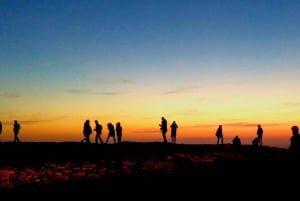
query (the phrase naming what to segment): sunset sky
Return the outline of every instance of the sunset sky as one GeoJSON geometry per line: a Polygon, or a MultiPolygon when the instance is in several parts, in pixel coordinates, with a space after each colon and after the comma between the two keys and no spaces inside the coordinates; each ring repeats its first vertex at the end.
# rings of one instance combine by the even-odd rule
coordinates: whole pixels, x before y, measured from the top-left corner
{"type": "Polygon", "coordinates": [[[291,126],[300,124],[300,1],[267,0],[263,1],[249,0],[194,0],[68,0],[0,0],[0,120],[3,125],[0,141],[13,141],[12,125],[15,119],[21,123],[20,141],[79,141],[83,138],[82,131],[84,120],[89,119],[93,128],[95,118],[103,125],[103,139],[107,137],[107,122],[121,122],[125,141],[162,141],[159,126],[162,115],[168,120],[168,126],[175,120],[179,126],[177,139],[179,143],[216,143],[215,132],[219,124],[223,124],[224,142],[229,144],[235,135],[240,135],[243,144],[249,143],[256,135],[257,124],[261,124],[264,130],[264,141],[266,145],[287,146],[291,133],[291,126]]]}

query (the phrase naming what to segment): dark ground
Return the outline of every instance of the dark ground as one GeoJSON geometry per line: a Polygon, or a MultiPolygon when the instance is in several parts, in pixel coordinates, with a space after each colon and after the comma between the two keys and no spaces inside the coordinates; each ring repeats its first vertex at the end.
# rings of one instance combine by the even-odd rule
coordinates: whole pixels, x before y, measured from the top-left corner
{"type": "Polygon", "coordinates": [[[53,143],[0,143],[0,151],[1,155],[0,166],[1,179],[0,188],[0,194],[13,197],[20,196],[31,198],[55,198],[59,199],[63,196],[67,198],[78,198],[84,195],[91,198],[120,199],[152,199],[169,198],[194,199],[203,197],[236,199],[257,199],[266,198],[286,199],[293,194],[295,188],[300,193],[298,169],[289,163],[287,156],[287,150],[274,147],[267,147],[257,148],[250,145],[244,145],[237,149],[228,144],[222,146],[199,144],[195,145],[177,144],[166,144],[158,142],[143,143],[139,142],[125,142],[118,144],[85,144],[73,142],[53,143]]]}

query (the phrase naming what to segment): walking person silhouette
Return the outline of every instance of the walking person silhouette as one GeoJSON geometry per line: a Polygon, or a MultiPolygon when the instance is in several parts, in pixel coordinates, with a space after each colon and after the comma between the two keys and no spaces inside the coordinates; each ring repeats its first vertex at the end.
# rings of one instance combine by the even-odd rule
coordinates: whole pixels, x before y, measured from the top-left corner
{"type": "Polygon", "coordinates": [[[161,124],[159,124],[163,139],[163,142],[166,143],[167,143],[166,132],[167,134],[167,120],[163,117],[161,117],[161,124]]]}
{"type": "Polygon", "coordinates": [[[112,123],[108,123],[107,126],[108,130],[108,134],[106,142],[107,145],[108,142],[110,137],[113,138],[114,145],[116,143],[115,134],[115,129],[113,124],[112,123]]]}
{"type": "Polygon", "coordinates": [[[223,134],[222,125],[219,125],[219,126],[216,132],[217,142],[217,146],[220,142],[223,146],[223,134]]]}
{"type": "Polygon", "coordinates": [[[172,143],[176,143],[177,130],[178,126],[174,120],[170,127],[171,129],[171,141],[172,143]]]}
{"type": "Polygon", "coordinates": [[[101,137],[102,133],[102,129],[103,129],[102,125],[97,121],[99,120],[95,120],[95,126],[94,131],[96,132],[95,139],[95,143],[98,144],[99,140],[102,145],[104,143],[101,137]]]}
{"type": "Polygon", "coordinates": [[[83,133],[84,137],[81,141],[83,144],[83,142],[90,143],[90,136],[92,133],[92,129],[90,125],[90,121],[88,120],[87,119],[84,123],[83,129],[83,133]]]}
{"type": "Polygon", "coordinates": [[[19,132],[21,128],[21,127],[17,120],[14,120],[13,128],[14,136],[14,142],[18,143],[19,142],[20,142],[19,136],[19,132]]]}

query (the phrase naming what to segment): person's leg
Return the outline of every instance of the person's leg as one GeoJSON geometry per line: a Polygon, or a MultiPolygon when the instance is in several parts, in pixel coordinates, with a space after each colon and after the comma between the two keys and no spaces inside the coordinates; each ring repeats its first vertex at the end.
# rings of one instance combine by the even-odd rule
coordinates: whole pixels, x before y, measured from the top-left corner
{"type": "Polygon", "coordinates": [[[164,131],[163,136],[164,143],[165,142],[167,142],[166,133],[164,131]]]}

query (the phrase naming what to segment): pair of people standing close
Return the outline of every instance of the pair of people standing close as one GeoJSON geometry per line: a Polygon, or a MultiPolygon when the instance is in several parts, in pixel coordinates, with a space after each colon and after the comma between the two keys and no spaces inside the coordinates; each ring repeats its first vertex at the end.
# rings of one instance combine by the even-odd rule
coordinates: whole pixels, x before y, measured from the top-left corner
{"type": "MultiPolygon", "coordinates": [[[[167,127],[168,127],[167,124],[167,120],[163,117],[161,117],[161,123],[159,124],[163,139],[163,142],[166,143],[167,143],[167,139],[166,135],[168,130],[167,127]]],[[[173,121],[170,127],[171,129],[171,141],[172,143],[176,143],[177,130],[178,126],[175,121],[173,121]]]]}
{"type": "Polygon", "coordinates": [[[114,125],[112,123],[108,123],[107,125],[108,131],[108,136],[106,141],[106,145],[111,137],[112,139],[113,137],[113,141],[114,145],[117,141],[117,143],[121,143],[122,139],[122,127],[120,122],[117,122],[115,128],[114,125]],[[117,140],[116,138],[115,136],[117,136],[117,140]]]}

